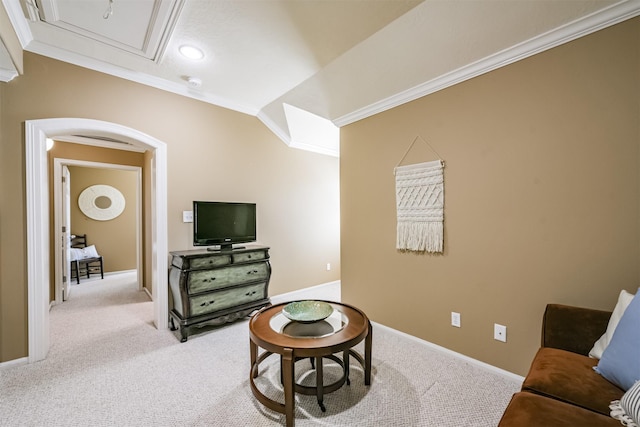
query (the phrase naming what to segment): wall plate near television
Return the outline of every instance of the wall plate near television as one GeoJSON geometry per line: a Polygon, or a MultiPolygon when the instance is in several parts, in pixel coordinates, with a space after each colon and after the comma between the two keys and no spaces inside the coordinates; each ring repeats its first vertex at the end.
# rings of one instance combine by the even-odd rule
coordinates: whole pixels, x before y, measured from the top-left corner
{"type": "Polygon", "coordinates": [[[243,247],[233,247],[237,244],[255,242],[257,238],[256,229],[256,203],[200,201],[193,201],[194,222],[193,227],[193,246],[211,246],[206,250],[215,251],[229,251],[235,249],[242,249],[243,247]]]}

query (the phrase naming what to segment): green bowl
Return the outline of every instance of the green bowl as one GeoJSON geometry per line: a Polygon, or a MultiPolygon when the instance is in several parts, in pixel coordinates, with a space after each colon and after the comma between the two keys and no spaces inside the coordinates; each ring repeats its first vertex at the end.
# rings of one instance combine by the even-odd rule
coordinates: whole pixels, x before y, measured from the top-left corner
{"type": "Polygon", "coordinates": [[[282,312],[284,316],[293,321],[304,323],[309,323],[324,320],[332,314],[334,309],[330,304],[322,301],[306,300],[302,301],[297,301],[289,303],[283,308],[282,312]]]}

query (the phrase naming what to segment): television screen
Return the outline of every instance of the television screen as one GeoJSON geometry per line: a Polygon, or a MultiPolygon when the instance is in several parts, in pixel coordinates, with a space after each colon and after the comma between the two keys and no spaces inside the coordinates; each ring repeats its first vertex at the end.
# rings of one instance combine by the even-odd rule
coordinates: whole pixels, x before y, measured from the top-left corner
{"type": "Polygon", "coordinates": [[[231,249],[234,243],[256,242],[256,203],[249,203],[193,201],[194,223],[193,231],[194,241],[194,246],[205,246],[220,245],[222,249],[231,249]]]}

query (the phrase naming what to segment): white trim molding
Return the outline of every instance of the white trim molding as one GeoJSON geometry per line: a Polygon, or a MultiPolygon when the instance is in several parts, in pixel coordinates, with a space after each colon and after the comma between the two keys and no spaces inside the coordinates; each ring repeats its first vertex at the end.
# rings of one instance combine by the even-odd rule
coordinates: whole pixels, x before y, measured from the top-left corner
{"type": "MultiPolygon", "coordinates": [[[[137,273],[136,281],[139,285],[140,290],[146,290],[150,297],[152,296],[144,286],[143,279],[143,260],[142,245],[143,247],[142,224],[145,218],[142,218],[142,193],[143,179],[141,167],[71,159],[61,158],[53,158],[53,175],[54,183],[59,183],[62,178],[62,170],[63,166],[77,166],[91,168],[107,169],[134,172],[136,175],[136,198],[135,202],[136,234],[135,238],[136,246],[136,269],[129,271],[137,273]]],[[[53,185],[54,209],[53,213],[55,228],[53,235],[56,241],[61,241],[62,237],[61,229],[62,227],[62,218],[60,218],[62,198],[61,189],[59,185],[53,185]]],[[[62,287],[62,266],[59,252],[55,252],[54,256],[55,268],[55,299],[51,302],[50,307],[63,302],[62,287]]],[[[103,146],[99,140],[94,140],[95,144],[87,138],[83,138],[75,142],[96,146],[103,146]]],[[[104,276],[128,272],[126,271],[119,271],[117,272],[105,272],[104,276]]],[[[73,138],[56,138],[60,141],[64,140],[71,142],[73,138]]],[[[136,150],[137,151],[144,152],[144,150],[136,150]]],[[[111,147],[117,149],[119,147],[111,147]]]]}
{"type": "Polygon", "coordinates": [[[10,369],[14,368],[28,364],[28,358],[26,357],[22,357],[24,358],[15,359],[8,361],[0,363],[0,370],[10,369]]]}
{"type": "Polygon", "coordinates": [[[5,82],[9,82],[19,74],[16,70],[4,69],[0,69],[0,81],[5,82]]]}
{"type": "Polygon", "coordinates": [[[430,342],[378,323],[373,321],[372,324],[377,328],[382,328],[388,331],[399,335],[428,347],[439,352],[452,356],[470,363],[488,371],[495,373],[514,381],[521,383],[524,381],[524,377],[497,367],[446,348],[430,342]]]}
{"type": "Polygon", "coordinates": [[[624,0],[609,7],[598,11],[589,15],[501,51],[470,64],[404,91],[356,110],[333,120],[334,124],[340,127],[347,125],[409,102],[470,79],[545,51],[629,19],[640,15],[640,0],[624,0]]]}
{"type": "Polygon", "coordinates": [[[147,249],[152,251],[151,281],[154,304],[154,323],[158,329],[166,329],[168,325],[168,298],[167,273],[168,248],[167,231],[167,144],[136,130],[118,124],[89,119],[69,118],[55,118],[25,121],[26,179],[27,264],[28,298],[28,359],[30,363],[45,359],[49,349],[49,301],[50,266],[49,244],[51,237],[49,226],[49,210],[48,171],[46,145],[46,139],[81,133],[117,138],[143,148],[152,152],[151,189],[151,201],[152,220],[151,229],[152,247],[147,249]]]}
{"type": "Polygon", "coordinates": [[[27,234],[27,270],[28,292],[28,359],[30,363],[44,359],[48,353],[49,345],[49,304],[50,300],[49,291],[49,245],[50,239],[49,220],[48,175],[46,143],[47,133],[41,128],[30,122],[26,122],[25,126],[26,186],[27,234]]]}

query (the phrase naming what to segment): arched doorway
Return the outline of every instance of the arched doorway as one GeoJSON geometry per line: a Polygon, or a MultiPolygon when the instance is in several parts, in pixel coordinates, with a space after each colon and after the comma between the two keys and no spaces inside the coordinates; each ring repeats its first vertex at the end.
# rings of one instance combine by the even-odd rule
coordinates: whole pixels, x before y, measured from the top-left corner
{"type": "Polygon", "coordinates": [[[167,255],[168,251],[167,232],[167,153],[166,144],[137,130],[113,123],[89,119],[71,118],[31,120],[25,122],[26,181],[28,314],[28,335],[29,339],[28,362],[32,363],[46,358],[49,347],[49,336],[50,266],[49,243],[52,234],[49,229],[48,174],[46,139],[81,134],[117,139],[148,150],[151,154],[151,185],[149,189],[151,198],[151,249],[151,272],[152,294],[154,302],[154,323],[158,329],[166,329],[168,324],[167,255]]]}

